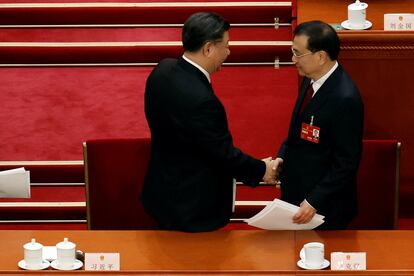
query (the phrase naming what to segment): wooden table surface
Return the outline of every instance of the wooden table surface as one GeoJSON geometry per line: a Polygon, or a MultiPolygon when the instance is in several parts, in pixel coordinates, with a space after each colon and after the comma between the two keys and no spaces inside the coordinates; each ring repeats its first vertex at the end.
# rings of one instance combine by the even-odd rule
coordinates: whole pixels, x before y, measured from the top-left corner
{"type": "Polygon", "coordinates": [[[126,271],[226,271],[276,271],[285,270],[290,271],[296,269],[296,264],[294,240],[294,232],[286,231],[221,231],[206,233],[189,233],[158,231],[0,231],[0,270],[7,271],[19,270],[17,264],[23,257],[23,244],[34,238],[44,245],[54,245],[66,237],[77,245],[77,249],[91,253],[96,252],[119,252],[121,257],[121,270],[126,271]]]}
{"type": "Polygon", "coordinates": [[[312,241],[319,241],[325,244],[325,256],[329,261],[330,257],[330,252],[367,252],[367,270],[414,270],[414,259],[412,255],[414,251],[414,231],[405,231],[395,230],[393,231],[308,231],[296,232],[296,243],[295,251],[299,251],[303,244],[312,241]]]}
{"type": "MultiPolygon", "coordinates": [[[[266,231],[242,230],[238,231],[218,231],[206,233],[187,233],[160,231],[0,231],[0,274],[9,273],[25,273],[16,265],[23,257],[23,244],[34,238],[44,245],[54,245],[67,237],[77,245],[77,249],[91,253],[108,252],[119,252],[121,257],[121,271],[117,274],[204,274],[239,274],[298,275],[302,274],[323,275],[334,275],[344,273],[327,270],[314,272],[301,270],[296,264],[300,250],[304,243],[312,241],[322,241],[325,245],[325,256],[329,261],[331,252],[335,251],[348,252],[367,252],[367,266],[368,270],[362,273],[369,275],[414,275],[414,260],[411,254],[414,250],[414,231],[266,231]],[[375,274],[378,270],[382,274],[375,274]]],[[[50,268],[42,272],[57,272],[50,268]]],[[[80,273],[88,273],[83,270],[79,270],[80,273]]]]}

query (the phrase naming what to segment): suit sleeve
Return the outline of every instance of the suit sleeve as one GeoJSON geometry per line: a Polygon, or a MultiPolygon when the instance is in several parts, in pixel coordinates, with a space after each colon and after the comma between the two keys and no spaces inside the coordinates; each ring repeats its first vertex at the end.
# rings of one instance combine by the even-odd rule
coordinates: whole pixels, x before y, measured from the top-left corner
{"type": "Polygon", "coordinates": [[[285,155],[287,150],[288,150],[288,145],[287,138],[281,145],[277,154],[277,157],[284,159],[285,159],[285,155]]]}
{"type": "Polygon", "coordinates": [[[191,144],[198,150],[202,152],[203,156],[213,163],[230,172],[231,175],[238,180],[243,182],[248,185],[255,186],[259,184],[265,174],[266,166],[264,162],[254,158],[244,153],[233,145],[232,137],[229,131],[225,112],[223,107],[219,101],[215,99],[204,101],[191,111],[191,115],[186,117],[184,120],[185,127],[183,129],[191,140],[191,144]]]}
{"type": "Polygon", "coordinates": [[[313,207],[317,209],[324,205],[324,201],[330,198],[331,195],[344,190],[345,185],[353,185],[355,179],[361,156],[362,148],[363,122],[363,106],[359,99],[351,98],[345,98],[341,104],[342,109],[337,111],[333,118],[333,122],[331,137],[333,145],[333,159],[330,169],[327,173],[306,198],[306,199],[313,207]]]}

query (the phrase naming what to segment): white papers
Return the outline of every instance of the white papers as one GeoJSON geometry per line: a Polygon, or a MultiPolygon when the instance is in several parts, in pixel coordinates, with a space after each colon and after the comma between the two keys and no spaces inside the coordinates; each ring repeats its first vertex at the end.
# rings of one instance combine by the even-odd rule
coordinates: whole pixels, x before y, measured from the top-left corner
{"type": "Polygon", "coordinates": [[[299,207],[289,203],[283,201],[278,199],[274,199],[273,201],[268,204],[264,209],[250,219],[245,220],[248,224],[260,228],[270,230],[309,230],[314,228],[320,225],[324,222],[324,216],[316,214],[309,223],[305,224],[296,224],[292,222],[292,218],[296,213],[299,209],[299,207]]]}
{"type": "Polygon", "coordinates": [[[24,168],[18,168],[16,169],[8,170],[0,172],[0,198],[30,198],[30,172],[25,170],[24,168]]]}

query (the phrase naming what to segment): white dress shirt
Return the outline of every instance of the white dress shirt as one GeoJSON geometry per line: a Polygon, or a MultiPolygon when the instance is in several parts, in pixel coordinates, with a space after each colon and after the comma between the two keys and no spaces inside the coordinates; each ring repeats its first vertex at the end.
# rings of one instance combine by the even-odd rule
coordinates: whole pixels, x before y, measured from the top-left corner
{"type": "Polygon", "coordinates": [[[210,74],[202,67],[193,61],[188,58],[183,54],[183,59],[197,68],[205,75],[210,83],[211,83],[211,81],[210,74]]]}
{"type": "Polygon", "coordinates": [[[312,80],[311,79],[311,84],[314,91],[313,95],[311,96],[313,97],[319,89],[329,77],[335,70],[338,66],[338,62],[336,61],[333,67],[323,76],[317,80],[316,81],[312,80]]]}

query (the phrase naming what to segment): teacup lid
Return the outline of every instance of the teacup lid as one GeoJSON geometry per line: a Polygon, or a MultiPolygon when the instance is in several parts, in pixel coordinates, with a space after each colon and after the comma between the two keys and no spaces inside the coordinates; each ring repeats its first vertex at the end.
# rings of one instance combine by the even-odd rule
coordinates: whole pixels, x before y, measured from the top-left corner
{"type": "Polygon", "coordinates": [[[32,237],[31,242],[24,244],[24,249],[33,250],[38,250],[43,248],[43,245],[39,243],[38,244],[34,238],[33,239],[32,237]]]}
{"type": "Polygon", "coordinates": [[[353,10],[363,10],[367,8],[368,6],[368,4],[363,2],[361,2],[358,0],[356,0],[355,3],[350,4],[348,7],[348,9],[353,10]]]}
{"type": "Polygon", "coordinates": [[[60,242],[55,246],[59,249],[74,249],[76,246],[76,244],[69,241],[68,238],[64,238],[64,241],[60,242]]]}

